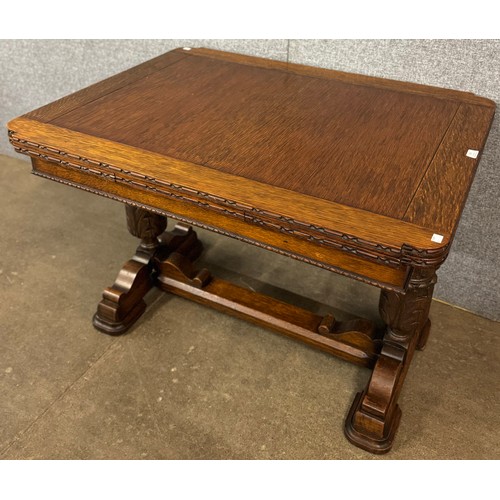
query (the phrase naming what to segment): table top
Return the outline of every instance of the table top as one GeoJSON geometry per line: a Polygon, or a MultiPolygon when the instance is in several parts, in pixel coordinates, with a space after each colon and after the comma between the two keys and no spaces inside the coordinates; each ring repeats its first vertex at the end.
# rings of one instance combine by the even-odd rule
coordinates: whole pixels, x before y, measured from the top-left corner
{"type": "Polygon", "coordinates": [[[141,179],[149,186],[166,187],[185,199],[244,218],[248,222],[292,231],[300,235],[349,241],[362,250],[381,253],[416,252],[425,261],[434,262],[446,254],[453,237],[494,115],[495,103],[469,93],[340,72],[205,49],[177,49],[9,122],[11,141],[20,149],[71,164],[70,158],[79,165],[93,166],[98,175],[114,175],[115,179],[141,179]]]}

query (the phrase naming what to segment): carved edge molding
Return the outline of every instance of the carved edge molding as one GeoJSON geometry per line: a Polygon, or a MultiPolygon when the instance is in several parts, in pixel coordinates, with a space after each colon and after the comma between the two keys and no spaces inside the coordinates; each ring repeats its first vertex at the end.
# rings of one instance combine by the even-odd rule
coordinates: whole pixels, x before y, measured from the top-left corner
{"type": "Polygon", "coordinates": [[[384,282],[381,282],[353,273],[344,270],[306,257],[299,254],[295,254],[281,249],[238,234],[226,231],[216,227],[163,210],[122,197],[111,194],[51,175],[34,170],[31,172],[37,176],[73,187],[139,208],[176,220],[205,229],[209,231],[239,240],[253,245],[315,266],[356,280],[382,289],[402,293],[401,289],[384,282]]]}
{"type": "Polygon", "coordinates": [[[165,181],[107,164],[15,137],[15,131],[8,130],[9,139],[16,152],[37,157],[62,166],[79,169],[88,173],[106,178],[113,182],[124,183],[165,195],[234,217],[303,239],[334,248],[393,267],[401,265],[434,266],[441,264],[447,257],[449,246],[435,250],[420,250],[404,243],[399,249],[368,241],[348,234],[335,231],[230,200],[208,193],[165,181]],[[331,239],[301,231],[289,225],[301,226],[306,231],[310,231],[335,238],[331,239]],[[44,153],[54,154],[90,165],[86,166],[44,153]],[[133,178],[120,177],[117,173],[132,177],[133,178]]]}

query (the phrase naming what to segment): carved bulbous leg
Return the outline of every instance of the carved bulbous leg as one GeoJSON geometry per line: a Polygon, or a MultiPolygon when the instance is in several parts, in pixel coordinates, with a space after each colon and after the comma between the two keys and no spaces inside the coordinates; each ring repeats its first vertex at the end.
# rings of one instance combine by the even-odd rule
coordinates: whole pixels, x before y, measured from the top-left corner
{"type": "Polygon", "coordinates": [[[127,226],[130,233],[134,236],[141,239],[140,247],[146,251],[150,250],[155,250],[159,245],[158,237],[164,232],[167,226],[167,219],[162,216],[134,206],[125,205],[127,226]]]}
{"type": "Polygon", "coordinates": [[[400,392],[415,349],[424,347],[430,328],[430,322],[428,317],[434,285],[436,281],[435,268],[414,268],[406,293],[398,293],[391,291],[382,291],[380,299],[380,313],[387,326],[380,354],[367,387],[363,393],[358,393],[348,415],[345,426],[346,437],[354,444],[373,453],[384,453],[390,450],[401,416],[401,411],[397,403],[400,392]]]}
{"type": "Polygon", "coordinates": [[[434,285],[436,281],[435,269],[423,268],[414,268],[407,291],[404,295],[389,291],[381,291],[379,308],[381,316],[387,325],[387,339],[403,346],[407,347],[416,335],[418,341],[423,331],[430,325],[430,321],[428,317],[431,303],[434,285]]]}
{"type": "Polygon", "coordinates": [[[122,334],[133,325],[146,309],[146,305],[143,299],[146,294],[154,285],[156,273],[153,263],[153,257],[160,244],[158,237],[166,229],[167,221],[163,216],[149,212],[143,209],[126,205],[127,224],[130,233],[142,240],[133,258],[125,263],[113,285],[105,289],[103,293],[103,298],[99,304],[93,319],[94,327],[103,332],[115,335],[122,334]]]}

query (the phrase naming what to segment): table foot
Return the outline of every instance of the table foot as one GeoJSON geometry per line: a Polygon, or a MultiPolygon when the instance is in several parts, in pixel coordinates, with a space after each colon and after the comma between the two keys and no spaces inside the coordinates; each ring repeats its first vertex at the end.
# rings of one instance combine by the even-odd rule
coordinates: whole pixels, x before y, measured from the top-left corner
{"type": "Polygon", "coordinates": [[[363,393],[358,393],[352,405],[346,420],[344,429],[346,437],[355,445],[370,452],[380,454],[388,452],[391,448],[400,421],[401,411],[397,403],[397,398],[403,382],[408,363],[405,348],[385,344],[376,364],[367,388],[363,393]]]}
{"type": "Polygon", "coordinates": [[[130,259],[123,267],[120,271],[116,280],[112,287],[106,288],[103,293],[103,298],[98,305],[97,311],[93,318],[93,325],[101,332],[113,335],[118,335],[126,332],[139,318],[144,313],[146,306],[143,298],[153,285],[153,271],[149,262],[145,263],[130,259]]]}
{"type": "Polygon", "coordinates": [[[383,454],[388,452],[392,447],[393,441],[401,419],[401,411],[398,405],[395,407],[392,420],[383,426],[383,431],[379,436],[375,435],[371,435],[366,432],[358,432],[356,424],[356,418],[363,414],[361,407],[364,395],[364,393],[359,392],[356,396],[347,416],[344,429],[345,434],[348,440],[355,445],[360,448],[375,454],[383,454]]]}
{"type": "Polygon", "coordinates": [[[92,321],[95,328],[100,331],[109,335],[120,335],[126,332],[140,317],[146,309],[146,305],[144,301],[140,301],[130,310],[126,316],[119,321],[112,321],[103,318],[100,314],[96,312],[92,321]]]}

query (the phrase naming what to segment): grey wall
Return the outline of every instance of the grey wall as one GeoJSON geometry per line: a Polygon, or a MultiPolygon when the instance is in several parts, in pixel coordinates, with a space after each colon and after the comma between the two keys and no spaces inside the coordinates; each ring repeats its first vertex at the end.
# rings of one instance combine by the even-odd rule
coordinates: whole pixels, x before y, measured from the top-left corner
{"type": "MultiPolygon", "coordinates": [[[[0,153],[15,155],[7,140],[5,124],[9,119],[178,46],[202,46],[366,74],[470,91],[492,99],[500,104],[500,40],[223,40],[0,40],[0,125],[4,132],[0,133],[0,153]]],[[[500,120],[495,119],[459,228],[450,256],[439,272],[439,281],[435,294],[437,298],[500,321],[500,278],[498,252],[500,241],[499,205],[500,195],[500,120]]]]}

